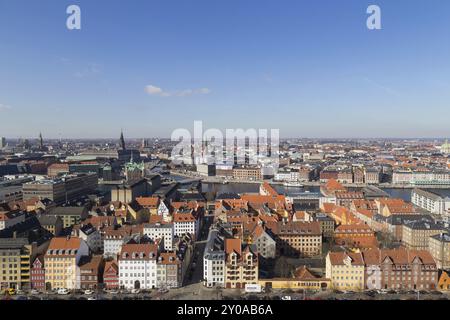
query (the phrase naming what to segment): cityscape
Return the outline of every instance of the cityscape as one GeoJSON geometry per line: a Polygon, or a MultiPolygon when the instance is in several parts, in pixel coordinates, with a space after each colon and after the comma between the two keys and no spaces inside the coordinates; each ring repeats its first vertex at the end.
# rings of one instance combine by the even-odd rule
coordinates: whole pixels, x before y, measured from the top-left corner
{"type": "MultiPolygon", "coordinates": [[[[119,299],[123,298],[162,299],[312,299],[448,299],[450,286],[450,144],[445,140],[332,140],[282,139],[279,146],[277,171],[266,170],[272,164],[198,163],[202,158],[191,157],[175,164],[171,152],[174,142],[169,139],[126,139],[123,131],[116,140],[45,140],[41,134],[36,139],[2,140],[0,170],[0,244],[1,288],[8,298],[47,299],[119,299]]],[[[236,142],[233,154],[243,152],[248,160],[255,152],[250,144],[244,143],[243,148],[236,142]]]]}
{"type": "Polygon", "coordinates": [[[165,310],[182,318],[253,316],[277,319],[294,315],[289,307],[313,305],[314,312],[344,313],[346,301],[371,305],[401,300],[420,308],[418,301],[450,301],[450,80],[449,1],[412,0],[341,0],[221,1],[137,0],[133,1],[85,0],[0,1],[0,305],[26,304],[113,305],[99,309],[102,318],[109,312],[144,310],[165,310]],[[308,300],[336,306],[322,309],[308,300]]]}

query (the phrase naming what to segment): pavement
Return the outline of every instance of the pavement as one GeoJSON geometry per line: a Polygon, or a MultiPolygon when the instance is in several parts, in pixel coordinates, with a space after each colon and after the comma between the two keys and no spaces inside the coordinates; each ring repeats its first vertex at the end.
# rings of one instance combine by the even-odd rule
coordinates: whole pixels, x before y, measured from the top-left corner
{"type": "Polygon", "coordinates": [[[143,291],[137,294],[133,294],[128,292],[121,292],[117,294],[112,294],[104,292],[100,292],[90,295],[86,295],[82,293],[74,293],[67,295],[59,295],[52,293],[42,293],[38,295],[22,294],[10,297],[2,296],[1,300],[87,300],[92,296],[97,300],[280,300],[284,297],[288,296],[291,300],[450,300],[450,292],[436,292],[438,291],[417,293],[410,292],[404,293],[377,293],[372,291],[368,292],[345,292],[326,291],[316,292],[284,290],[273,290],[267,293],[246,293],[238,289],[224,289],[206,288],[201,282],[176,289],[170,289],[165,294],[157,290],[143,291]]]}

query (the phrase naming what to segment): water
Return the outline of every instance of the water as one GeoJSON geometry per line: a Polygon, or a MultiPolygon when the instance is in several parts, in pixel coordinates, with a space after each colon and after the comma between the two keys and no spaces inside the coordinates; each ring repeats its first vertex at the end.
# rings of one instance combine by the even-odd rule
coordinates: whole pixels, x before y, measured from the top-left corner
{"type": "MultiPolygon", "coordinates": [[[[232,183],[224,184],[220,184],[202,183],[202,192],[216,192],[217,194],[228,193],[259,193],[260,184],[252,183],[232,183]]],[[[319,192],[320,188],[318,187],[286,187],[282,185],[273,185],[274,189],[281,194],[286,194],[286,195],[308,191],[311,192],[319,192]]]]}
{"type": "MultiPolygon", "coordinates": [[[[204,183],[202,185],[202,192],[214,192],[218,194],[225,193],[259,193],[260,184],[240,183],[216,184],[204,183]]],[[[317,187],[286,187],[282,185],[272,185],[280,194],[286,194],[286,195],[308,191],[311,192],[319,192],[321,188],[317,187]]],[[[411,193],[413,189],[382,188],[382,190],[389,194],[393,198],[400,198],[406,201],[411,202],[411,193]]],[[[445,196],[450,197],[450,189],[425,189],[445,197],[445,196]]]]}

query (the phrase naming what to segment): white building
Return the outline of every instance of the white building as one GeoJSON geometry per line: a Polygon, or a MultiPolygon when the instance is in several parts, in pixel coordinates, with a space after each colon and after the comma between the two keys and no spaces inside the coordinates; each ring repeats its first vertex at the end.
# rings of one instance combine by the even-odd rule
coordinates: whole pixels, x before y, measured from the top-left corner
{"type": "Polygon", "coordinates": [[[412,171],[408,170],[396,170],[393,172],[392,183],[397,184],[409,184],[412,182],[413,176],[412,171]]]}
{"type": "Polygon", "coordinates": [[[203,272],[204,282],[205,286],[210,287],[225,287],[225,276],[226,270],[225,265],[226,257],[224,249],[224,239],[220,237],[218,230],[212,229],[209,234],[203,257],[203,264],[204,268],[203,272]]]}
{"type": "Polygon", "coordinates": [[[118,262],[119,264],[119,287],[127,289],[153,289],[157,287],[157,244],[124,244],[120,253],[118,262]]]}
{"type": "Polygon", "coordinates": [[[164,224],[157,223],[153,224],[145,224],[143,229],[143,233],[155,242],[158,239],[163,239],[164,247],[165,250],[170,251],[173,249],[174,226],[173,224],[164,224]]]}
{"type": "Polygon", "coordinates": [[[411,198],[413,204],[430,212],[434,214],[442,215],[446,215],[450,214],[450,197],[443,197],[435,193],[419,189],[414,189],[412,192],[411,198]]]}
{"type": "Polygon", "coordinates": [[[450,184],[450,172],[445,170],[427,171],[398,170],[393,171],[392,183],[397,184],[402,184],[425,185],[446,185],[450,184]]]}
{"type": "Polygon", "coordinates": [[[170,211],[168,207],[165,203],[164,201],[161,201],[158,207],[157,212],[158,215],[163,217],[163,221],[168,222],[172,221],[171,220],[171,218],[170,211]]]}
{"type": "Polygon", "coordinates": [[[122,246],[125,242],[125,239],[129,239],[130,233],[125,230],[117,229],[119,230],[108,230],[103,236],[103,248],[104,252],[103,256],[106,258],[110,257],[111,258],[115,258],[121,253],[122,246]]]}
{"type": "Polygon", "coordinates": [[[300,179],[300,175],[298,169],[294,169],[290,170],[281,170],[276,173],[274,179],[276,181],[294,182],[298,182],[300,179]]]}
{"type": "Polygon", "coordinates": [[[180,237],[183,235],[187,234],[191,235],[195,240],[199,232],[200,224],[199,220],[190,212],[179,212],[174,214],[174,218],[173,222],[174,228],[174,235],[180,237]]]}

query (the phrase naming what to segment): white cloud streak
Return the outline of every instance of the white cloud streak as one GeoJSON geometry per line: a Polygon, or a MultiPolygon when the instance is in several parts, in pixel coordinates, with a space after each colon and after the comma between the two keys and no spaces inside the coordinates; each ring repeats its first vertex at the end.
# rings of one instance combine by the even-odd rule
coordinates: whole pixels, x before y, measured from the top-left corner
{"type": "Polygon", "coordinates": [[[196,95],[206,95],[211,93],[211,90],[209,88],[187,89],[175,91],[167,91],[161,88],[154,85],[147,85],[145,88],[145,92],[150,95],[152,96],[169,97],[186,97],[196,95]]]}

